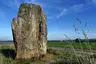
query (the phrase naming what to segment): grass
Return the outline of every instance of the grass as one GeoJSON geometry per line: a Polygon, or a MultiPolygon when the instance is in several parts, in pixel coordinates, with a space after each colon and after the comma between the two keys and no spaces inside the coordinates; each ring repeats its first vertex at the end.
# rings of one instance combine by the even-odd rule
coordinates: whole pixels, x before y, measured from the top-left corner
{"type": "Polygon", "coordinates": [[[15,57],[15,50],[13,44],[11,42],[9,45],[9,42],[7,46],[7,43],[3,44],[0,44],[0,64],[44,64],[50,60],[51,58],[51,54],[49,55],[48,53],[44,58],[44,60],[36,60],[38,59],[34,60],[36,59],[31,59],[21,60],[17,60],[13,57],[15,57]],[[48,58],[48,60],[45,60],[45,58],[48,58]]]}
{"type": "MultiPolygon", "coordinates": [[[[78,43],[74,42],[48,42],[48,47],[55,47],[66,48],[70,48],[70,44],[71,45],[76,49],[77,48],[81,48],[82,45],[82,48],[84,49],[88,48],[86,46],[86,44],[91,46],[92,49],[96,49],[96,43],[94,42],[93,44],[92,42],[88,43],[87,42],[83,43],[85,42],[81,43],[81,45],[80,45],[79,41],[78,43]]],[[[12,48],[13,47],[14,49],[13,45],[14,46],[12,42],[6,42],[4,43],[6,44],[2,43],[0,45],[4,45],[3,46],[3,48],[6,47],[10,46],[12,48]]],[[[2,46],[0,46],[1,48],[2,46]]]]}
{"type": "MultiPolygon", "coordinates": [[[[83,49],[86,49],[87,48],[85,43],[87,42],[83,43],[82,42],[80,46],[80,43],[72,42],[67,43],[69,42],[48,42],[48,47],[57,47],[66,48],[70,48],[70,44],[71,45],[76,49],[77,48],[81,48],[81,45],[83,49]]],[[[96,43],[89,43],[86,45],[90,45],[92,49],[96,49],[96,43]]]]}
{"type": "MultiPolygon", "coordinates": [[[[48,54],[53,55],[50,57],[54,57],[49,61],[50,56],[47,55],[47,57],[44,57],[48,59],[48,61],[42,60],[44,61],[40,60],[35,60],[31,59],[25,60],[15,60],[12,55],[15,55],[13,54],[14,52],[14,47],[12,43],[8,44],[10,43],[6,44],[8,43],[2,44],[0,44],[0,64],[47,64],[45,63],[54,64],[69,64],[67,63],[72,64],[79,64],[81,63],[79,62],[84,62],[80,64],[85,64],[84,63],[85,61],[85,63],[86,64],[86,62],[89,62],[87,64],[90,63],[88,64],[93,64],[88,60],[94,61],[92,62],[96,62],[93,60],[96,60],[96,53],[95,55],[91,55],[90,51],[89,54],[90,52],[89,56],[87,53],[84,53],[80,54],[82,53],[71,52],[71,49],[70,50],[70,52],[65,51],[63,50],[59,50],[53,49],[50,47],[55,47],[59,48],[57,47],[62,48],[71,48],[70,46],[71,45],[75,48],[73,49],[78,48],[80,48],[80,43],[78,43],[72,42],[74,43],[70,42],[71,43],[63,42],[48,42],[48,48],[49,46],[47,53],[48,54]]],[[[94,43],[88,43],[90,44],[92,48],[96,49],[96,43],[92,44],[94,43]]],[[[85,43],[81,43],[82,47],[82,48],[86,48],[86,47],[85,43]]]]}
{"type": "Polygon", "coordinates": [[[5,44],[0,45],[0,64],[47,64],[48,63],[53,64],[58,61],[58,62],[62,60],[60,59],[65,60],[67,59],[64,59],[71,55],[72,54],[66,54],[64,51],[54,50],[50,48],[47,50],[47,54],[44,59],[45,60],[35,60],[31,59],[25,60],[16,60],[12,57],[14,57],[14,51],[15,53],[14,48],[14,47],[11,43],[10,45],[8,44],[7,46],[7,43],[5,44]],[[45,59],[46,57],[46,61],[45,59]],[[64,56],[63,57],[63,55],[64,55],[64,56]]]}
{"type": "MultiPolygon", "coordinates": [[[[13,56],[14,51],[14,47],[11,45],[13,44],[9,45],[6,46],[4,45],[5,46],[0,46],[0,64],[48,64],[46,63],[53,64],[69,64],[67,63],[72,64],[78,64],[81,62],[76,59],[78,58],[82,58],[83,53],[82,55],[78,53],[78,54],[75,55],[72,51],[72,53],[67,52],[63,50],[57,50],[50,48],[48,48],[47,53],[48,54],[46,57],[44,58],[47,58],[48,61],[44,60],[35,60],[31,59],[25,60],[17,60],[13,59],[12,54],[13,56]],[[51,60],[50,58],[50,56],[48,56],[49,54],[53,58],[51,60]],[[80,55],[82,56],[77,56],[80,55]],[[49,62],[49,58],[50,60],[50,61],[49,62]]],[[[95,57],[95,56],[94,55],[94,57],[95,57]]],[[[83,57],[83,59],[84,59],[84,58],[83,57]]],[[[85,59],[86,59],[86,58],[85,57],[85,59]]],[[[88,60],[88,62],[89,62],[89,61],[88,60]]]]}

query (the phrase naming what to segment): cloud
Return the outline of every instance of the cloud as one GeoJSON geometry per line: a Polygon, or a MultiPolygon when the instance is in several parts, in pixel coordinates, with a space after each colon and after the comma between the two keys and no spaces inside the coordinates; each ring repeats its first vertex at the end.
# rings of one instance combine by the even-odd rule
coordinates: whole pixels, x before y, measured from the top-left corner
{"type": "MultiPolygon", "coordinates": [[[[48,4],[51,3],[58,3],[59,2],[60,3],[62,1],[51,1],[45,0],[47,1],[34,0],[7,0],[7,2],[3,1],[2,2],[3,4],[9,7],[13,10],[18,10],[18,9],[20,5],[20,4],[25,3],[30,3],[37,4],[41,4],[39,5],[43,8],[41,9],[45,11],[44,12],[48,11],[48,19],[52,19],[53,16],[51,15],[49,15],[49,10],[51,13],[50,9],[54,9],[59,10],[58,6],[57,8],[54,4],[48,4]],[[50,3],[47,3],[48,2],[50,3]]],[[[54,18],[57,18],[55,16],[57,15],[55,15],[54,18]]],[[[60,10],[61,10],[62,9],[60,9],[60,10]]],[[[47,13],[46,12],[46,14],[47,14],[47,13]]],[[[62,14],[61,13],[61,15],[62,15],[62,14]]]]}
{"type": "Polygon", "coordinates": [[[4,4],[12,8],[15,8],[13,7],[18,8],[19,8],[20,4],[24,3],[28,3],[39,4],[43,7],[43,3],[41,3],[37,0],[9,0],[6,2],[3,1],[3,5],[4,4]]]}
{"type": "Polygon", "coordinates": [[[86,0],[87,4],[89,4],[96,5],[96,0],[86,0]]]}
{"type": "Polygon", "coordinates": [[[24,2],[20,2],[19,0],[14,0],[15,4],[16,7],[19,8],[20,4],[24,2]]]}
{"type": "Polygon", "coordinates": [[[76,4],[78,5],[74,5],[68,8],[61,9],[63,10],[57,15],[57,19],[68,14],[75,13],[76,13],[80,12],[83,8],[84,5],[82,4],[76,4]]]}
{"type": "Polygon", "coordinates": [[[28,3],[37,3],[37,0],[26,0],[23,2],[28,3]]]}
{"type": "Polygon", "coordinates": [[[24,3],[28,3],[39,4],[38,0],[20,0],[22,1],[18,0],[12,0],[14,1],[17,8],[19,8],[20,4],[24,3]]]}
{"type": "Polygon", "coordinates": [[[24,0],[24,3],[31,3],[36,4],[40,4],[41,7],[44,7],[45,6],[43,2],[42,4],[39,0],[24,0]]]}
{"type": "Polygon", "coordinates": [[[7,7],[16,8],[17,7],[18,8],[21,3],[19,0],[8,0],[5,2],[6,1],[2,1],[3,4],[9,6],[7,7]]]}
{"type": "Polygon", "coordinates": [[[69,9],[71,9],[76,12],[78,12],[83,8],[83,4],[77,4],[79,5],[74,5],[69,9]]]}
{"type": "Polygon", "coordinates": [[[64,15],[66,15],[68,10],[64,8],[57,17],[58,18],[59,18],[64,15]]]}
{"type": "Polygon", "coordinates": [[[96,4],[96,0],[89,0],[93,3],[96,4]]]}
{"type": "Polygon", "coordinates": [[[96,0],[92,0],[93,3],[96,4],[96,0]]]}

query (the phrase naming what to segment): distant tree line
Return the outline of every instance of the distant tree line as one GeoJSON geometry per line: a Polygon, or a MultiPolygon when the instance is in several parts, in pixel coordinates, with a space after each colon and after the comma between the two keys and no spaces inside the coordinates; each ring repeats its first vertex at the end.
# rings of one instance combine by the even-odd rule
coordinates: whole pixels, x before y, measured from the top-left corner
{"type": "Polygon", "coordinates": [[[61,40],[63,41],[59,40],[48,40],[48,42],[73,42],[80,43],[81,41],[81,43],[89,41],[90,42],[96,42],[96,39],[91,39],[85,40],[87,39],[81,39],[77,38],[74,40],[61,40]]]}
{"type": "Polygon", "coordinates": [[[87,39],[81,39],[77,38],[76,37],[75,42],[79,43],[80,41],[81,43],[89,41],[87,42],[96,42],[96,39],[91,39],[85,40],[87,39]]]}

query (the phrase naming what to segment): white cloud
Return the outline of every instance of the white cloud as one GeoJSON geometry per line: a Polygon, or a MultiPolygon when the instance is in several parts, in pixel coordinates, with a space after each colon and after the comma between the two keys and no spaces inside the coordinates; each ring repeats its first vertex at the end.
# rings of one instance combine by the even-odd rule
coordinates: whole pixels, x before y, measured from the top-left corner
{"type": "Polygon", "coordinates": [[[78,12],[83,8],[83,4],[77,4],[79,5],[74,5],[69,9],[75,10],[73,11],[78,12]]]}
{"type": "Polygon", "coordinates": [[[96,4],[96,0],[92,0],[93,3],[96,4]]]}
{"type": "Polygon", "coordinates": [[[74,5],[68,8],[61,9],[63,10],[57,15],[57,19],[68,14],[75,13],[77,13],[81,11],[84,5],[82,4],[76,4],[78,5],[74,5]]]}
{"type": "Polygon", "coordinates": [[[22,0],[24,1],[16,0],[8,0],[7,2],[3,2],[4,4],[12,8],[16,7],[19,8],[20,4],[24,3],[28,3],[39,4],[43,7],[43,3],[41,3],[37,0],[22,0]]]}
{"type": "Polygon", "coordinates": [[[8,6],[12,8],[17,7],[17,9],[20,5],[22,3],[18,0],[8,0],[6,1],[7,2],[3,1],[3,4],[8,6]]]}
{"type": "Polygon", "coordinates": [[[37,0],[26,0],[23,2],[28,3],[37,3],[37,0]]]}
{"type": "Polygon", "coordinates": [[[31,3],[36,4],[40,4],[40,5],[43,9],[45,7],[44,3],[39,2],[39,0],[24,0],[24,3],[31,3]]]}
{"type": "Polygon", "coordinates": [[[15,4],[15,5],[18,9],[21,3],[19,0],[14,0],[15,4]]]}
{"type": "Polygon", "coordinates": [[[64,8],[60,13],[60,14],[57,15],[57,18],[61,18],[59,17],[66,15],[68,10],[64,8]]]}
{"type": "Polygon", "coordinates": [[[95,4],[96,6],[96,0],[86,0],[87,4],[95,4]]]}
{"type": "Polygon", "coordinates": [[[17,7],[17,8],[21,5],[19,4],[25,3],[29,3],[38,4],[43,5],[39,2],[37,1],[39,0],[25,0],[22,2],[18,0],[14,0],[15,4],[17,7]]]}

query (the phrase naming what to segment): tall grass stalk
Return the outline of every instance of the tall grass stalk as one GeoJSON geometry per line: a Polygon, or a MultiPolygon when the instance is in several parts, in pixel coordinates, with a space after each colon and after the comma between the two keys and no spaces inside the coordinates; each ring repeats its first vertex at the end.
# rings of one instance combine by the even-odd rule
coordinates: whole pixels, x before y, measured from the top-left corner
{"type": "MultiPolygon", "coordinates": [[[[89,44],[88,36],[87,33],[82,29],[82,33],[86,41],[86,42],[84,42],[88,50],[89,49],[90,52],[89,52],[90,54],[87,55],[85,54],[85,55],[83,54],[83,56],[81,56],[82,57],[82,60],[80,60],[80,61],[82,64],[86,64],[88,61],[90,64],[96,64],[94,58],[90,58],[90,54],[92,54],[92,49],[91,49],[91,46],[89,44]]],[[[76,18],[80,23],[81,24],[81,21],[79,19],[76,18]]],[[[81,45],[81,41],[78,42],[80,43],[81,47],[83,46],[81,45]]],[[[85,24],[85,28],[87,26],[87,23],[85,24]]],[[[74,29],[76,30],[76,25],[74,29]]],[[[83,48],[81,48],[83,53],[83,48]]],[[[88,31],[89,32],[89,31],[88,31]]],[[[82,54],[81,54],[82,55],[82,54]]]]}
{"type": "MultiPolygon", "coordinates": [[[[69,46],[71,47],[74,52],[75,56],[78,56],[77,55],[77,53],[75,49],[69,41],[67,41],[69,46]]],[[[68,36],[64,34],[65,37],[69,40],[71,40],[68,36]]],[[[79,62],[78,58],[76,57],[77,61],[79,62]]],[[[73,44],[73,41],[72,42],[73,44]]]]}
{"type": "MultiPolygon", "coordinates": [[[[82,29],[83,30],[81,30],[84,37],[86,41],[87,42],[84,42],[86,46],[89,51],[88,53],[90,53],[88,54],[84,53],[84,51],[81,44],[81,40],[79,39],[80,46],[81,48],[81,52],[79,54],[82,56],[78,57],[78,53],[77,52],[70,42],[68,42],[69,46],[71,47],[74,52],[74,56],[75,55],[77,60],[79,63],[80,64],[96,64],[96,62],[93,56],[91,59],[90,55],[92,55],[93,52],[92,51],[91,45],[89,43],[88,35],[87,34],[89,31],[88,29],[87,33],[82,29]]],[[[74,24],[73,26],[75,31],[77,34],[77,30],[78,32],[79,30],[74,24]]],[[[79,20],[81,19],[76,18],[77,22],[78,20],[80,24],[83,23],[79,20]]],[[[64,35],[66,38],[70,40],[70,38],[66,35],[64,35]]],[[[87,22],[84,27],[87,27],[87,23],[88,24],[87,22]]],[[[79,34],[80,33],[78,33],[78,34],[79,34]]],[[[73,44],[73,41],[72,42],[73,44]]],[[[71,56],[71,58],[72,58],[72,57],[71,56]]]]}

